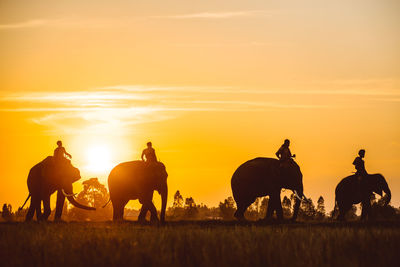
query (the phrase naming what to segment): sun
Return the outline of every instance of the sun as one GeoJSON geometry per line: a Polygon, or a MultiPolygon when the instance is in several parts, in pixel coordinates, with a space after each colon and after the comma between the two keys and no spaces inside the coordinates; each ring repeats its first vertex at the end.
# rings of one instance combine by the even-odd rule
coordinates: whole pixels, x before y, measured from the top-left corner
{"type": "Polygon", "coordinates": [[[104,174],[112,168],[111,154],[111,150],[105,145],[93,145],[86,150],[87,163],[86,167],[88,171],[98,174],[104,174]]]}

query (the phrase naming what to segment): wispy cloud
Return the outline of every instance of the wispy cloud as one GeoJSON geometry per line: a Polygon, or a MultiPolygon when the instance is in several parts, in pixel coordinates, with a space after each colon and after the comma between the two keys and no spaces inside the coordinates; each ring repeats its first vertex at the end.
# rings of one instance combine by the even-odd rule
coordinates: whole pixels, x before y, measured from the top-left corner
{"type": "Polygon", "coordinates": [[[157,16],[153,16],[150,18],[179,19],[224,19],[233,18],[244,17],[259,16],[263,16],[271,14],[271,11],[259,10],[249,10],[245,11],[233,11],[211,12],[202,12],[185,14],[169,15],[157,16]]]}
{"type": "Polygon", "coordinates": [[[348,102],[349,96],[354,96],[359,102],[360,98],[375,101],[389,101],[398,102],[400,90],[379,90],[375,89],[365,90],[303,90],[253,89],[249,90],[233,87],[208,87],[190,86],[186,87],[174,86],[167,87],[157,86],[117,85],[95,88],[86,91],[66,92],[42,92],[26,93],[4,92],[0,93],[0,112],[16,112],[29,114],[30,120],[35,123],[46,126],[55,132],[60,131],[78,133],[82,131],[91,132],[106,132],[118,128],[128,132],[134,125],[176,118],[187,112],[254,112],[280,110],[316,110],[334,108],[341,108],[342,99],[348,102]],[[317,102],[312,99],[320,95],[317,102]],[[341,101],[332,101],[333,98],[341,101]]]}
{"type": "Polygon", "coordinates": [[[19,22],[7,24],[0,24],[0,30],[11,29],[30,28],[43,26],[49,22],[46,20],[41,19],[37,19],[35,20],[30,20],[22,22],[19,22]]]}
{"type": "Polygon", "coordinates": [[[287,47],[292,46],[292,43],[288,42],[263,42],[254,41],[250,42],[227,42],[205,43],[175,43],[171,44],[171,46],[178,47],[287,47]]]}
{"type": "Polygon", "coordinates": [[[206,87],[195,86],[175,87],[147,87],[132,85],[117,85],[97,88],[97,89],[108,90],[120,90],[132,92],[181,92],[227,94],[236,95],[240,94],[247,95],[315,95],[360,96],[400,96],[400,89],[380,89],[382,88],[372,89],[366,88],[366,82],[363,87],[357,88],[350,88],[343,85],[344,89],[307,89],[309,90],[300,89],[245,89],[238,87],[231,87],[227,86],[215,87],[210,86],[206,87]]]}
{"type": "Polygon", "coordinates": [[[128,18],[96,17],[89,18],[69,17],[64,17],[55,19],[53,18],[43,18],[29,19],[24,21],[20,21],[0,24],[0,30],[11,30],[45,27],[68,28],[106,28],[125,27],[129,27],[137,21],[144,21],[150,19],[175,19],[179,20],[190,19],[225,19],[247,17],[267,16],[278,13],[273,10],[269,11],[265,10],[246,10],[244,11],[232,11],[210,12],[203,12],[184,14],[149,16],[137,16],[128,18]]]}
{"type": "Polygon", "coordinates": [[[120,19],[98,18],[82,18],[64,17],[66,18],[52,19],[35,19],[18,22],[0,24],[0,30],[13,30],[44,27],[53,28],[64,28],[66,29],[71,28],[75,29],[79,28],[100,29],[108,29],[125,27],[129,27],[135,20],[140,18],[130,18],[128,19],[124,18],[120,19]]]}

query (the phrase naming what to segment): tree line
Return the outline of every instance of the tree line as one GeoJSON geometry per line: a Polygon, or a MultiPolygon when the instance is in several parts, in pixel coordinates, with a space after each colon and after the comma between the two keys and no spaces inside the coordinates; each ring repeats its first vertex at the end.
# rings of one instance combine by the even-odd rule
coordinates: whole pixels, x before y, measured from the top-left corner
{"type": "MultiPolygon", "coordinates": [[[[62,219],[68,221],[104,221],[111,220],[112,216],[112,205],[108,205],[104,208],[100,208],[109,200],[109,193],[105,185],[99,182],[98,178],[92,178],[82,182],[83,190],[76,197],[77,201],[88,206],[97,207],[96,212],[88,212],[73,206],[66,201],[63,208],[63,215],[62,219]]],[[[167,208],[166,215],[166,220],[234,220],[233,214],[236,210],[234,198],[230,196],[219,203],[218,207],[209,207],[203,203],[197,204],[193,197],[184,197],[179,190],[174,194],[172,206],[167,208]]],[[[326,211],[324,200],[323,196],[320,196],[315,205],[313,201],[302,201],[300,207],[298,216],[298,220],[303,221],[324,221],[331,220],[336,217],[337,213],[335,209],[329,212],[326,211]]],[[[385,200],[384,198],[377,200],[374,195],[371,195],[371,215],[375,218],[391,220],[400,220],[400,207],[396,208],[390,205],[384,206],[385,200]]],[[[245,214],[246,219],[255,221],[264,218],[268,207],[269,197],[262,197],[257,199],[247,210],[245,214]]],[[[6,221],[23,221],[27,212],[27,208],[13,211],[11,204],[5,203],[2,208],[1,215],[1,220],[6,221]]],[[[282,203],[283,214],[285,218],[291,218],[295,199],[294,193],[289,196],[283,196],[282,203]]],[[[140,210],[125,208],[125,219],[132,220],[136,220],[140,210]]],[[[353,206],[352,210],[347,215],[348,220],[357,219],[356,206],[353,206]]],[[[55,210],[52,210],[52,215],[54,216],[55,210]]]]}

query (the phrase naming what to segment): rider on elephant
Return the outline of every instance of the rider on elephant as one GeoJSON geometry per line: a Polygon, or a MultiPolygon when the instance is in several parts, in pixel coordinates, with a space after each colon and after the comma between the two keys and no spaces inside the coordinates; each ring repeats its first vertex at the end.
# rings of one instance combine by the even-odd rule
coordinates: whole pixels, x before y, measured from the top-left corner
{"type": "Polygon", "coordinates": [[[67,153],[65,149],[62,145],[62,143],[61,141],[57,141],[57,146],[58,146],[54,151],[54,159],[56,164],[60,164],[69,163],[68,157],[69,158],[71,159],[73,157],[68,153],[67,153]]]}
{"type": "Polygon", "coordinates": [[[152,163],[157,162],[157,159],[154,148],[152,147],[152,143],[150,142],[147,143],[147,148],[143,150],[141,157],[142,160],[147,162],[148,163],[152,163]]]}
{"type": "Polygon", "coordinates": [[[285,139],[284,144],[282,144],[282,145],[276,153],[276,155],[280,161],[280,167],[288,165],[291,161],[294,156],[295,158],[295,155],[292,155],[290,149],[289,150],[290,142],[288,139],[285,139]]]}
{"type": "Polygon", "coordinates": [[[365,164],[363,159],[365,156],[365,151],[364,149],[360,149],[358,153],[359,156],[354,159],[353,164],[355,166],[356,172],[355,174],[358,179],[359,180],[360,180],[368,174],[365,168],[365,164]]]}

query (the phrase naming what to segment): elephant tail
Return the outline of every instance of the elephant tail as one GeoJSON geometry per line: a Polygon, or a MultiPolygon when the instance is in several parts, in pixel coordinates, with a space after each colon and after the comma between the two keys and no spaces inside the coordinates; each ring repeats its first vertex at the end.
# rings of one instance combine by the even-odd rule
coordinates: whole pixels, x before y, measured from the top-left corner
{"type": "Polygon", "coordinates": [[[31,196],[31,194],[29,194],[27,198],[22,206],[23,207],[21,207],[18,209],[19,211],[22,210],[26,203],[29,199],[31,196]]]}
{"type": "Polygon", "coordinates": [[[104,208],[108,205],[111,200],[111,198],[109,198],[109,200],[101,207],[104,208]]]}
{"type": "Polygon", "coordinates": [[[335,198],[335,202],[334,202],[335,204],[334,209],[333,209],[331,217],[333,218],[337,217],[338,209],[338,205],[336,197],[335,198]]]}

